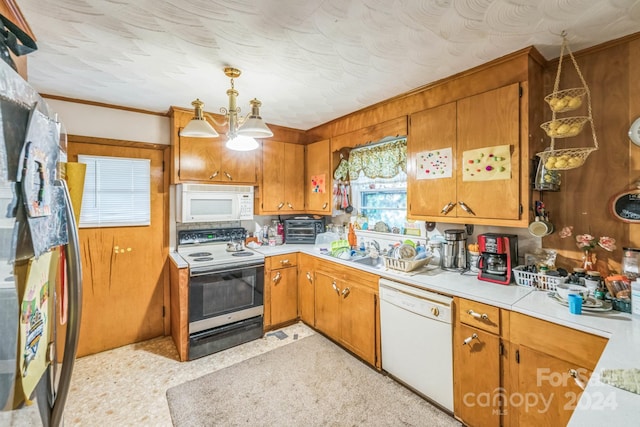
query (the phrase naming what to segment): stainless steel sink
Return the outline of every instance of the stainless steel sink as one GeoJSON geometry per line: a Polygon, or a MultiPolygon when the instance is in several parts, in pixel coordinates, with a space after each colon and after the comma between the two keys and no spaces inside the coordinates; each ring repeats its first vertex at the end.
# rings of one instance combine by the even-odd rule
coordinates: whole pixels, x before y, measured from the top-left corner
{"type": "Polygon", "coordinates": [[[376,268],[383,268],[384,266],[384,259],[381,257],[374,258],[369,256],[364,256],[366,257],[354,258],[353,257],[352,262],[376,268]]]}

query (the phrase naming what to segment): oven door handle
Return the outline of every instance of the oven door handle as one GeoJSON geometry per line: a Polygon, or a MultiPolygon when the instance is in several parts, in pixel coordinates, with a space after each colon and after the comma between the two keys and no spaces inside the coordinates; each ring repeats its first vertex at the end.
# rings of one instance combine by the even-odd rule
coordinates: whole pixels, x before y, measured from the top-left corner
{"type": "Polygon", "coordinates": [[[265,264],[256,264],[247,266],[231,268],[222,270],[211,270],[209,269],[205,271],[191,270],[190,277],[196,277],[206,275],[225,273],[231,272],[235,272],[247,270],[263,267],[265,264]]]}

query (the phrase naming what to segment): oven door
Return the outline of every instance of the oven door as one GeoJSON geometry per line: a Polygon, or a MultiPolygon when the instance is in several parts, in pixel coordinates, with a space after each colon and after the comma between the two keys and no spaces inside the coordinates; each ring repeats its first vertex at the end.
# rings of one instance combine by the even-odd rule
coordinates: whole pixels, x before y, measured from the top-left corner
{"type": "Polygon", "coordinates": [[[228,267],[213,271],[192,273],[189,284],[189,333],[192,334],[254,317],[263,315],[264,269],[264,264],[241,267],[228,267]]]}

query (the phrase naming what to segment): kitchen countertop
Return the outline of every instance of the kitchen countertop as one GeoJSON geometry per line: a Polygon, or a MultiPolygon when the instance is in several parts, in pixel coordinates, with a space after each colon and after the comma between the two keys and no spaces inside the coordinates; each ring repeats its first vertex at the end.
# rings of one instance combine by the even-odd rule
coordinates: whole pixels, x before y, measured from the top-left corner
{"type": "Polygon", "coordinates": [[[256,250],[267,256],[296,252],[301,252],[344,265],[368,271],[386,278],[402,282],[428,290],[453,296],[457,296],[507,309],[561,325],[607,338],[608,342],[597,364],[593,374],[571,418],[569,426],[636,425],[640,416],[640,395],[629,392],[600,382],[598,373],[605,369],[640,368],[640,317],[615,311],[600,313],[584,312],[580,315],[570,314],[568,308],[550,300],[546,292],[515,285],[501,285],[477,280],[476,275],[444,271],[434,266],[429,266],[417,274],[397,272],[363,265],[320,254],[314,250],[313,245],[285,245],[260,248],[256,250]]]}

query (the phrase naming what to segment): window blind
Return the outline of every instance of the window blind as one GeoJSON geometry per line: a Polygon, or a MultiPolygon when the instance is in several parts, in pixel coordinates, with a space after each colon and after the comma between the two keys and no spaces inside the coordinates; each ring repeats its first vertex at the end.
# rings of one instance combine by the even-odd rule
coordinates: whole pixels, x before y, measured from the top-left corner
{"type": "Polygon", "coordinates": [[[87,164],[79,227],[100,227],[141,226],[150,225],[150,160],[114,157],[79,155],[78,162],[87,164]]]}

